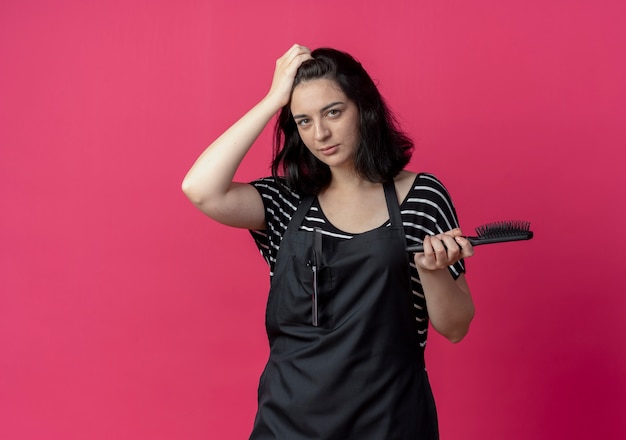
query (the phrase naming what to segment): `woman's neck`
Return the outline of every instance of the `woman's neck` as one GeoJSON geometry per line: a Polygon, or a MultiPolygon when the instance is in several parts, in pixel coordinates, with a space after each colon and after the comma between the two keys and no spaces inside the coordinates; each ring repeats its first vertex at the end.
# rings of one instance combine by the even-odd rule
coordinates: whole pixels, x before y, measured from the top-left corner
{"type": "Polygon", "coordinates": [[[360,175],[353,169],[331,169],[331,179],[328,185],[324,190],[341,191],[345,190],[349,191],[370,188],[377,185],[376,184],[366,179],[360,175]]]}

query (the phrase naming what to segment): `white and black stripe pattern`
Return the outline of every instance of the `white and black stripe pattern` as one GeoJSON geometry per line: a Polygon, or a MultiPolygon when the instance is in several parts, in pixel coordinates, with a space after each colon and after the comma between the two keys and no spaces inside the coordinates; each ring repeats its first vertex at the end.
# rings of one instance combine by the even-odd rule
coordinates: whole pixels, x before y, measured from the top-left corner
{"type": "MultiPolygon", "coordinates": [[[[422,173],[416,176],[413,186],[400,206],[404,229],[408,245],[421,244],[426,235],[434,235],[458,227],[458,221],[453,204],[447,191],[441,182],[432,174],[422,173]]],[[[251,183],[260,193],[265,207],[267,229],[263,231],[250,231],[262,255],[270,266],[270,276],[272,276],[279,246],[288,224],[294,214],[301,199],[298,195],[285,187],[283,182],[278,182],[273,178],[263,178],[251,183]]],[[[411,260],[410,266],[412,289],[414,297],[414,310],[417,323],[419,341],[422,349],[426,346],[428,326],[428,315],[423,291],[415,265],[411,260]]],[[[338,230],[326,220],[316,200],[306,215],[301,230],[312,230],[317,227],[325,234],[340,239],[350,239],[354,236],[338,230]]],[[[455,279],[466,270],[462,260],[449,268],[455,279]]]]}

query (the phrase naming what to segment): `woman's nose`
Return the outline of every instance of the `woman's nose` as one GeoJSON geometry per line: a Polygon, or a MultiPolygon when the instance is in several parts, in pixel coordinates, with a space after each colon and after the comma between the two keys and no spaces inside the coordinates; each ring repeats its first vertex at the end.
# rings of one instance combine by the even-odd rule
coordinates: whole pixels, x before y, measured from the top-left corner
{"type": "Polygon", "coordinates": [[[330,133],[330,131],[327,126],[322,120],[315,123],[314,132],[315,139],[319,141],[319,140],[323,140],[329,137],[330,133]]]}

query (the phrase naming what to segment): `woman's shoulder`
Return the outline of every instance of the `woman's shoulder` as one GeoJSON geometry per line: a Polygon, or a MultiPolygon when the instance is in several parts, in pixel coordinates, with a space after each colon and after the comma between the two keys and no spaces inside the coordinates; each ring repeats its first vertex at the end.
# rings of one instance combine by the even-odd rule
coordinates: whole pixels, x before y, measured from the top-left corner
{"type": "Polygon", "coordinates": [[[436,204],[451,205],[451,197],[446,187],[437,176],[429,172],[415,172],[403,170],[397,177],[395,181],[399,199],[404,206],[405,202],[420,200],[429,200],[436,204]]]}
{"type": "Polygon", "coordinates": [[[445,186],[439,178],[435,174],[428,172],[415,172],[408,170],[403,170],[398,175],[395,180],[397,186],[406,185],[416,187],[428,187],[441,190],[446,191],[445,186]]]}
{"type": "Polygon", "coordinates": [[[402,184],[408,182],[413,182],[419,174],[410,170],[402,169],[394,179],[395,183],[398,184],[402,184]]]}
{"type": "Polygon", "coordinates": [[[287,195],[292,198],[301,198],[298,194],[288,186],[285,178],[279,177],[267,176],[255,180],[249,183],[260,191],[269,191],[273,193],[287,195]]]}
{"type": "Polygon", "coordinates": [[[301,196],[288,187],[285,179],[280,177],[274,177],[271,176],[260,178],[249,183],[260,193],[260,194],[266,207],[277,206],[285,206],[289,212],[296,209],[301,200],[301,196]]]}
{"type": "Polygon", "coordinates": [[[427,172],[415,172],[408,170],[403,170],[395,177],[394,181],[398,192],[401,195],[413,192],[419,190],[420,188],[425,189],[434,189],[447,192],[445,186],[438,177],[431,173],[427,172]]]}

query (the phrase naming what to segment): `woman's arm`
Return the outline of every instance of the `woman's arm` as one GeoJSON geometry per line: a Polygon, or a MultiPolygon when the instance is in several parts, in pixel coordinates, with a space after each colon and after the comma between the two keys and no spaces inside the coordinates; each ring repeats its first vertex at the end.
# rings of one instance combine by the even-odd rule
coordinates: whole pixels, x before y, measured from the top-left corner
{"type": "Polygon", "coordinates": [[[447,268],[462,258],[467,258],[473,255],[472,245],[463,237],[460,229],[456,229],[434,236],[427,236],[424,240],[424,252],[415,255],[415,261],[426,300],[429,318],[433,328],[452,342],[459,342],[467,333],[474,314],[474,305],[470,293],[469,287],[462,273],[455,281],[447,268]]]}
{"type": "Polygon", "coordinates": [[[267,95],[256,105],[212,143],[198,158],[186,175],[182,183],[182,190],[192,203],[210,217],[221,223],[231,226],[249,229],[264,229],[265,225],[263,204],[259,194],[251,185],[233,182],[234,175],[242,160],[266,125],[279,110],[289,102],[293,80],[300,64],[311,57],[309,49],[295,44],[277,61],[272,85],[267,95]]]}

